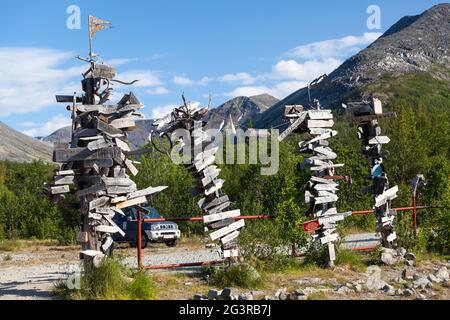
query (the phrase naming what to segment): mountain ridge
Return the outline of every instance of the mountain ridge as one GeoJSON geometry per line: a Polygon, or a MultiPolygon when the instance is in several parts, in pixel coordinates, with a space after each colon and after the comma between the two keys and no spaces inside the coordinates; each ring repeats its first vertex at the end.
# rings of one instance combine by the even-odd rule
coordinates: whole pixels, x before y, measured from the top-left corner
{"type": "MultiPolygon", "coordinates": [[[[386,74],[394,74],[398,76],[404,74],[436,71],[433,76],[450,82],[450,73],[440,71],[450,66],[450,4],[439,4],[418,15],[404,17],[392,26],[379,38],[370,45],[345,61],[321,82],[311,87],[311,97],[319,99],[324,108],[337,108],[348,99],[362,99],[367,97],[363,87],[381,80],[386,74]]],[[[309,104],[308,88],[301,88],[279,102],[261,114],[254,117],[253,121],[255,128],[268,128],[284,124],[281,117],[285,105],[301,104],[305,106],[309,104]]]]}

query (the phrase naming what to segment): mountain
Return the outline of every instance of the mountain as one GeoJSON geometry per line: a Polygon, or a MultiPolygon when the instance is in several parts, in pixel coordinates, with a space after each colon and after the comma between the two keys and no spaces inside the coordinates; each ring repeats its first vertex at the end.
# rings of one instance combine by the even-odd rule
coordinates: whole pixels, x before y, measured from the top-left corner
{"type": "MultiPolygon", "coordinates": [[[[241,125],[245,126],[249,118],[266,110],[271,106],[278,102],[279,100],[268,94],[259,95],[250,97],[237,97],[210,111],[205,119],[208,123],[207,127],[211,128],[218,127],[223,121],[227,122],[231,114],[235,126],[241,125]]],[[[130,147],[135,150],[147,144],[149,135],[152,127],[153,120],[149,119],[135,121],[138,127],[129,134],[130,147]]],[[[46,137],[38,138],[42,141],[52,144],[56,142],[65,143],[69,143],[71,140],[71,126],[59,129],[46,137]]]]}
{"type": "Polygon", "coordinates": [[[42,160],[47,162],[51,162],[52,156],[52,148],[50,145],[32,138],[13,129],[0,122],[0,160],[7,160],[21,162],[30,162],[34,160],[42,160]]]}
{"type": "Polygon", "coordinates": [[[69,143],[71,140],[71,130],[72,130],[70,126],[69,126],[59,129],[48,136],[46,137],[35,137],[40,140],[51,144],[52,146],[54,142],[65,143],[69,143]]]}
{"type": "Polygon", "coordinates": [[[207,121],[207,128],[217,128],[221,125],[222,121],[229,122],[230,117],[236,127],[241,126],[246,126],[249,118],[253,118],[254,116],[263,112],[278,102],[279,100],[268,94],[256,95],[258,96],[244,97],[243,96],[234,98],[228,101],[216,108],[211,110],[204,120],[207,121]]]}
{"type": "MultiPolygon", "coordinates": [[[[319,83],[311,87],[311,97],[320,100],[322,106],[326,108],[336,108],[349,99],[360,99],[369,96],[368,88],[375,85],[388,76],[399,79],[401,76],[422,73],[430,73],[433,78],[450,82],[450,4],[439,4],[417,16],[408,16],[401,19],[388,30],[378,39],[368,47],[344,62],[344,63],[319,83]]],[[[268,128],[282,123],[281,117],[285,105],[291,105],[295,104],[308,105],[309,101],[307,88],[302,88],[284,99],[260,115],[256,115],[253,119],[254,127],[259,128],[268,128]]],[[[389,88],[384,94],[389,95],[389,88]]]]}

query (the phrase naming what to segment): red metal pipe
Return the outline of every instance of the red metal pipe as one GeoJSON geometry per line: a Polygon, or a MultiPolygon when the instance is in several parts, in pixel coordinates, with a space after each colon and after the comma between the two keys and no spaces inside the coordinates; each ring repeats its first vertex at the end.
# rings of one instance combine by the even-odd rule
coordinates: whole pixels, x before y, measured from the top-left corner
{"type": "Polygon", "coordinates": [[[142,265],[142,218],[141,214],[142,216],[141,210],[138,210],[137,217],[137,243],[136,243],[138,259],[138,270],[141,271],[143,266],[142,265]]]}
{"type": "Polygon", "coordinates": [[[152,270],[157,269],[170,269],[187,267],[202,266],[206,266],[211,265],[224,263],[226,261],[222,260],[217,260],[219,261],[212,261],[200,262],[188,263],[170,264],[160,265],[146,266],[143,268],[152,270]]]}
{"type": "Polygon", "coordinates": [[[374,246],[366,247],[360,247],[349,249],[352,251],[370,251],[375,249],[378,248],[378,245],[374,246]]]}
{"type": "MultiPolygon", "coordinates": [[[[171,217],[167,218],[142,219],[142,222],[148,223],[155,222],[199,222],[203,221],[203,217],[171,217]]],[[[253,216],[241,216],[233,218],[236,220],[250,220],[269,219],[273,219],[277,216],[259,215],[255,215],[253,216]]],[[[351,215],[365,215],[374,213],[374,210],[367,210],[363,211],[353,211],[351,215]]],[[[394,208],[393,210],[401,212],[404,211],[409,211],[414,210],[414,206],[410,207],[406,207],[394,208]]],[[[437,206],[415,206],[416,210],[428,209],[433,208],[440,208],[437,206]]],[[[130,222],[137,222],[137,220],[130,220],[130,222]]]]}
{"type": "MultiPolygon", "coordinates": [[[[168,218],[160,218],[146,219],[142,219],[142,222],[146,223],[159,222],[190,222],[203,221],[203,217],[172,217],[168,218]]],[[[274,216],[254,215],[256,216],[244,216],[234,217],[235,220],[250,220],[269,219],[273,219],[276,217],[274,216]]],[[[130,220],[130,222],[137,222],[137,220],[130,220]]]]}
{"type": "Polygon", "coordinates": [[[413,221],[414,235],[417,239],[417,202],[416,195],[413,195],[413,221]]]}

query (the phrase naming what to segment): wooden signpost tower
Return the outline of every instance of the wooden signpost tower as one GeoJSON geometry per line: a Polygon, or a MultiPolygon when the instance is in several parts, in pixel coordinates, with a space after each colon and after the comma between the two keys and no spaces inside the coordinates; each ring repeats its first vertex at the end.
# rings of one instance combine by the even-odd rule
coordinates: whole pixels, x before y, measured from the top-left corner
{"type": "Polygon", "coordinates": [[[148,188],[140,191],[128,174],[135,176],[138,172],[135,161],[129,159],[130,151],[127,134],[137,127],[135,121],[144,117],[137,111],[144,107],[133,93],[125,94],[117,104],[107,105],[114,82],[125,83],[115,79],[116,73],[114,68],[101,62],[98,56],[92,52],[92,40],[97,31],[111,27],[111,23],[94,17],[89,16],[89,34],[90,52],[88,58],[78,58],[88,63],[90,67],[83,75],[82,86],[83,94],[79,96],[75,94],[66,96],[56,96],[57,102],[70,103],[66,108],[71,112],[72,124],[72,139],[70,145],[55,145],[53,161],[61,164],[60,170],[55,173],[53,184],[44,186],[44,190],[56,202],[62,202],[65,193],[74,193],[78,199],[82,222],[81,230],[78,234],[77,240],[82,244],[81,258],[96,266],[110,253],[113,247],[112,233],[125,233],[116,225],[113,219],[116,214],[124,215],[123,209],[132,206],[147,203],[147,197],[165,189],[167,187],[148,188]]]}

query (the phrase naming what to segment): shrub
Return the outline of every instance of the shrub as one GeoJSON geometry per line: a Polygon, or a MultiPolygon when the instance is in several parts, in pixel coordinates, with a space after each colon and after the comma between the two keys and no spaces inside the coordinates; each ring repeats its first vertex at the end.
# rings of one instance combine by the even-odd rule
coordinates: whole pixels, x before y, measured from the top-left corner
{"type": "Polygon", "coordinates": [[[67,285],[67,281],[62,281],[56,284],[53,291],[54,295],[60,299],[71,300],[129,300],[127,299],[139,300],[152,299],[156,294],[155,286],[151,278],[144,272],[131,272],[122,265],[118,260],[111,258],[106,258],[98,268],[93,268],[86,265],[80,283],[81,289],[70,289],[67,285]]]}
{"type": "Polygon", "coordinates": [[[220,287],[231,287],[236,286],[244,288],[252,288],[256,287],[261,284],[262,280],[261,276],[256,269],[252,267],[248,264],[234,264],[234,265],[223,267],[217,267],[212,269],[212,273],[210,276],[210,284],[220,287]]]}

